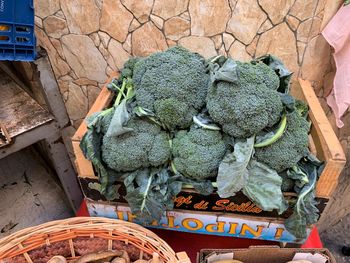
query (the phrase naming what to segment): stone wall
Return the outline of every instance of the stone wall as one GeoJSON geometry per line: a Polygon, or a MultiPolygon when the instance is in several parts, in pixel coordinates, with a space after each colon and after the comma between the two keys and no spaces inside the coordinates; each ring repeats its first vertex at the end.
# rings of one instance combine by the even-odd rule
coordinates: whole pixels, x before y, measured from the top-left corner
{"type": "Polygon", "coordinates": [[[131,55],[144,56],[156,51],[163,50],[171,46],[178,44],[200,53],[206,57],[221,54],[247,61],[254,57],[269,53],[279,56],[295,74],[313,81],[318,95],[322,96],[329,92],[322,89],[324,77],[331,80],[330,47],[319,34],[323,22],[329,17],[326,0],[140,0],[35,0],[36,15],[35,20],[38,44],[47,50],[70,118],[74,127],[78,127],[99,92],[102,85],[111,74],[121,68],[123,64],[131,55]]]}

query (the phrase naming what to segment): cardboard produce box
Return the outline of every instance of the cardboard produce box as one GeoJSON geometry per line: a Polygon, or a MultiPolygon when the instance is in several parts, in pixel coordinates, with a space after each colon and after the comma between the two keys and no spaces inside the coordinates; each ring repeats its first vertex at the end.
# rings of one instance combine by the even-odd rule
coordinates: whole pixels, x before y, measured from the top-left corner
{"type": "MultiPolygon", "coordinates": [[[[285,229],[284,222],[292,213],[291,208],[281,215],[274,211],[268,212],[262,210],[256,206],[241,192],[229,198],[222,198],[215,192],[208,196],[201,195],[192,189],[184,189],[176,196],[174,210],[168,211],[159,222],[153,222],[151,227],[194,233],[259,239],[282,242],[304,243],[304,240],[298,240],[285,229]]],[[[345,156],[341,146],[315,94],[310,82],[299,79],[292,88],[294,96],[307,102],[310,108],[309,116],[312,123],[310,136],[310,150],[321,160],[325,162],[325,167],[317,183],[316,192],[316,199],[318,203],[318,208],[321,214],[337,184],[338,178],[345,164],[345,156]]],[[[88,210],[91,216],[101,216],[137,222],[137,218],[132,214],[125,198],[126,190],[123,182],[117,182],[116,187],[118,192],[116,200],[108,201],[97,191],[88,186],[98,182],[98,178],[90,161],[85,158],[79,146],[82,138],[87,130],[86,123],[83,122],[72,139],[73,148],[75,153],[78,178],[87,201],[88,210]]],[[[114,97],[113,93],[104,87],[89,112],[88,116],[109,107],[114,97]]],[[[295,199],[297,194],[285,192],[284,195],[286,199],[295,199]]],[[[110,83],[111,79],[106,82],[110,83]]]]}
{"type": "Polygon", "coordinates": [[[219,260],[233,259],[238,260],[244,263],[286,263],[295,259],[302,259],[311,261],[313,263],[336,263],[335,259],[328,249],[312,249],[290,248],[282,248],[275,246],[253,246],[246,249],[224,249],[220,250],[216,249],[205,249],[201,250],[197,257],[197,263],[213,263],[219,260]]]}

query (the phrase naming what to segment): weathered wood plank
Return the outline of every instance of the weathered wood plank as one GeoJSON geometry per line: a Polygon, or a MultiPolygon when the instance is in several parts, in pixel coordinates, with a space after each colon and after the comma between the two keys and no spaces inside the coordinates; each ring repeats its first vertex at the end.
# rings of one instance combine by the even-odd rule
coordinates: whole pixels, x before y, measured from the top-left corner
{"type": "Polygon", "coordinates": [[[7,131],[4,125],[1,124],[1,121],[0,123],[0,148],[5,146],[11,143],[12,141],[12,140],[7,131]]]}
{"type": "Polygon", "coordinates": [[[51,160],[53,166],[62,184],[63,188],[74,211],[76,211],[79,209],[83,199],[83,195],[77,178],[76,173],[71,162],[66,148],[59,134],[55,134],[45,139],[45,143],[47,155],[51,160]]]}
{"type": "Polygon", "coordinates": [[[54,115],[56,121],[57,121],[61,128],[66,127],[70,122],[62,97],[60,93],[59,88],[50,63],[47,55],[41,57],[34,62],[37,66],[37,70],[40,72],[39,77],[40,83],[43,91],[44,99],[46,100],[46,104],[49,108],[50,112],[54,115]]]}
{"type": "Polygon", "coordinates": [[[17,135],[14,143],[1,148],[0,151],[0,159],[1,159],[9,155],[27,147],[42,140],[55,133],[59,134],[58,133],[58,126],[56,122],[52,121],[49,122],[28,131],[24,133],[17,135]]]}
{"type": "Polygon", "coordinates": [[[21,88],[25,91],[31,96],[33,95],[32,92],[32,91],[28,86],[24,84],[22,80],[16,72],[13,62],[9,61],[1,61],[0,64],[0,69],[6,74],[21,88]]]}
{"type": "Polygon", "coordinates": [[[72,141],[73,149],[75,157],[75,164],[78,174],[79,177],[96,179],[97,178],[95,174],[92,166],[92,163],[84,157],[83,153],[80,148],[79,144],[81,143],[77,141],[72,141]]]}
{"type": "Polygon", "coordinates": [[[5,126],[10,136],[10,137],[14,137],[25,132],[33,129],[41,125],[53,120],[52,116],[48,111],[44,109],[33,99],[14,82],[7,74],[0,70],[0,119],[1,123],[5,126]]]}

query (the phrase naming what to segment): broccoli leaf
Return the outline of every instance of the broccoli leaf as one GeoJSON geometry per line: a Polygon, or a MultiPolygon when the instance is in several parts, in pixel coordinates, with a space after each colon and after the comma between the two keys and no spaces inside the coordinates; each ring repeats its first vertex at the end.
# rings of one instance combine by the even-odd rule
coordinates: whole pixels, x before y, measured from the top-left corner
{"type": "Polygon", "coordinates": [[[281,60],[276,57],[269,54],[268,54],[255,59],[255,61],[261,61],[267,65],[274,70],[279,77],[280,79],[280,86],[278,89],[279,92],[284,93],[289,93],[289,89],[291,77],[293,73],[288,70],[285,66],[281,60]]]}
{"type": "Polygon", "coordinates": [[[181,180],[183,184],[184,187],[193,188],[201,194],[204,195],[209,195],[214,191],[212,183],[210,180],[197,180],[186,178],[182,176],[181,180]]]}
{"type": "Polygon", "coordinates": [[[127,190],[127,194],[125,197],[130,206],[132,213],[136,215],[141,223],[149,224],[155,220],[159,220],[165,211],[173,209],[174,203],[174,197],[181,191],[182,183],[178,175],[171,176],[168,170],[164,169],[150,168],[152,169],[147,168],[142,170],[138,170],[129,174],[124,181],[127,190]]]}
{"type": "Polygon", "coordinates": [[[286,209],[288,207],[281,191],[282,179],[277,173],[276,171],[263,164],[251,159],[254,147],[254,137],[250,137],[245,142],[240,141],[235,144],[233,153],[227,153],[219,167],[217,181],[218,193],[221,198],[226,198],[233,195],[237,192],[243,189],[243,193],[253,201],[258,206],[264,210],[269,211],[276,209],[282,214],[286,209]]]}
{"type": "Polygon", "coordinates": [[[91,161],[97,174],[99,178],[100,184],[99,190],[107,199],[112,200],[113,198],[113,193],[106,188],[114,182],[116,177],[119,177],[120,175],[115,175],[115,172],[109,169],[102,160],[102,156],[101,148],[103,135],[102,131],[105,124],[106,126],[106,120],[114,113],[113,107],[102,111],[98,112],[88,116],[86,120],[87,124],[87,131],[84,135],[80,143],[80,147],[86,159],[91,161]]]}
{"type": "Polygon", "coordinates": [[[276,208],[281,215],[288,207],[281,190],[282,179],[275,170],[271,169],[267,166],[255,160],[251,160],[248,166],[249,175],[248,182],[243,189],[243,193],[255,203],[259,207],[265,211],[271,211],[276,208]]]}
{"type": "Polygon", "coordinates": [[[295,98],[292,96],[286,93],[279,93],[280,97],[286,111],[289,112],[293,112],[295,109],[295,98]]]}
{"type": "MultiPolygon", "coordinates": [[[[307,166],[314,166],[318,167],[318,169],[322,168],[323,169],[324,162],[319,160],[316,156],[309,151],[307,155],[305,157],[305,164],[307,164],[307,166]]],[[[318,176],[320,174],[319,170],[318,172],[318,176]]]]}
{"type": "Polygon", "coordinates": [[[216,81],[236,82],[238,80],[238,76],[236,68],[237,68],[237,63],[232,59],[230,58],[229,57],[221,67],[217,66],[214,66],[211,71],[211,79],[212,83],[216,81]]]}
{"type": "Polygon", "coordinates": [[[117,106],[106,134],[105,136],[112,137],[116,137],[125,133],[132,131],[133,129],[125,127],[125,126],[131,117],[131,115],[128,111],[127,106],[127,100],[125,99],[117,106]]]}
{"type": "Polygon", "coordinates": [[[246,185],[248,181],[249,173],[247,167],[253,153],[254,147],[254,136],[249,138],[244,141],[238,141],[234,146],[234,153],[227,153],[226,155],[220,164],[218,171],[217,181],[218,193],[221,198],[226,198],[234,195],[239,191],[246,185]]]}
{"type": "Polygon", "coordinates": [[[286,229],[298,239],[303,239],[307,237],[307,226],[317,222],[319,216],[317,206],[316,208],[317,203],[315,199],[315,188],[317,180],[317,165],[308,165],[303,167],[308,167],[307,171],[308,177],[309,182],[303,186],[300,190],[297,201],[293,209],[293,213],[285,222],[286,229]]]}
{"type": "Polygon", "coordinates": [[[309,182],[308,176],[306,172],[304,172],[302,168],[301,168],[297,165],[296,165],[291,168],[287,170],[287,174],[288,178],[292,179],[296,181],[295,183],[297,187],[301,188],[306,184],[309,182]]]}
{"type": "Polygon", "coordinates": [[[289,192],[293,191],[295,184],[294,180],[288,177],[287,172],[288,171],[282,171],[284,172],[280,172],[279,175],[282,179],[282,184],[281,188],[282,192],[289,192]]]}
{"type": "Polygon", "coordinates": [[[92,163],[99,178],[101,185],[101,193],[105,194],[108,183],[108,173],[107,168],[104,164],[102,160],[101,154],[102,134],[101,132],[102,120],[107,114],[111,114],[113,111],[108,110],[101,112],[97,113],[87,118],[87,127],[88,127],[87,131],[84,135],[80,143],[80,147],[86,159],[90,160],[92,163]]]}
{"type": "Polygon", "coordinates": [[[101,133],[104,120],[104,119],[109,117],[109,115],[113,114],[113,108],[110,108],[103,111],[101,111],[94,113],[86,118],[87,128],[92,130],[92,129],[96,131],[97,133],[101,133]]]}

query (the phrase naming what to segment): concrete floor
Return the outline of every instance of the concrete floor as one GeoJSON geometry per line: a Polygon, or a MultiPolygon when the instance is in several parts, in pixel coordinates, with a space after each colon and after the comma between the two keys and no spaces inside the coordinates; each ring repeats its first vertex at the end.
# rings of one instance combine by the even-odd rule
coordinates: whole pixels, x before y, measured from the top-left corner
{"type": "Polygon", "coordinates": [[[27,227],[50,221],[74,216],[73,212],[58,181],[54,174],[38,154],[32,146],[25,149],[0,160],[0,238],[27,227]]]}
{"type": "Polygon", "coordinates": [[[327,247],[332,253],[335,257],[337,261],[337,263],[343,263],[350,262],[350,257],[348,256],[344,256],[341,252],[341,250],[344,245],[349,246],[350,246],[350,215],[348,215],[342,219],[334,225],[329,227],[330,228],[321,233],[321,237],[324,247],[327,247]]]}

